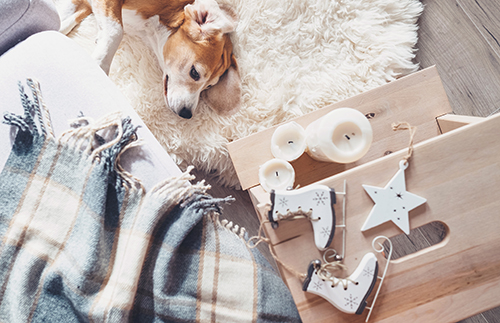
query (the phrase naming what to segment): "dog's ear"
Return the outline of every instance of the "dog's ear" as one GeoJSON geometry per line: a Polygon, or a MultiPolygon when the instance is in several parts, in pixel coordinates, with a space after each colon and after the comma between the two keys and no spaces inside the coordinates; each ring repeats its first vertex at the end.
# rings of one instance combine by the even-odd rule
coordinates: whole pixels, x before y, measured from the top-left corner
{"type": "Polygon", "coordinates": [[[202,36],[212,36],[218,33],[221,34],[226,34],[235,30],[237,24],[236,15],[227,8],[226,7],[220,8],[216,1],[212,0],[197,0],[192,4],[186,5],[184,11],[186,16],[198,25],[202,36]]]}
{"type": "Polygon", "coordinates": [[[170,28],[172,29],[176,29],[180,27],[184,22],[185,18],[185,13],[182,11],[173,15],[169,15],[165,18],[160,18],[161,22],[166,25],[170,28]]]}
{"type": "Polygon", "coordinates": [[[220,115],[226,116],[237,112],[241,106],[241,82],[236,59],[233,53],[229,53],[231,62],[229,67],[219,79],[219,80],[215,85],[201,93],[202,98],[208,106],[220,115]]]}

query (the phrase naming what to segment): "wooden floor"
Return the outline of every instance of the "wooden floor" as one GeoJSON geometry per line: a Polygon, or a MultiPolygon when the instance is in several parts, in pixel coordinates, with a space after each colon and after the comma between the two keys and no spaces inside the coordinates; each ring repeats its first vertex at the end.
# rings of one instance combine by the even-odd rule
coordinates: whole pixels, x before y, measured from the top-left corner
{"type": "MultiPolygon", "coordinates": [[[[416,60],[422,69],[436,64],[455,114],[479,116],[488,116],[500,111],[500,0],[423,0],[425,7],[424,12],[419,21],[419,38],[416,60]]],[[[251,236],[256,234],[259,224],[247,192],[232,190],[216,185],[214,180],[209,180],[213,187],[210,193],[218,197],[231,195],[237,199],[233,204],[225,207],[224,216],[247,229],[251,236]]],[[[422,229],[412,230],[410,236],[399,236],[396,241],[403,252],[414,252],[416,248],[423,248],[439,240],[442,235],[441,228],[432,225],[422,229]]],[[[487,323],[500,322],[500,307],[499,307],[461,321],[468,323],[487,323]]],[[[272,261],[267,250],[263,246],[262,251],[272,261]]],[[[201,174],[201,178],[207,177],[201,174]]]]}

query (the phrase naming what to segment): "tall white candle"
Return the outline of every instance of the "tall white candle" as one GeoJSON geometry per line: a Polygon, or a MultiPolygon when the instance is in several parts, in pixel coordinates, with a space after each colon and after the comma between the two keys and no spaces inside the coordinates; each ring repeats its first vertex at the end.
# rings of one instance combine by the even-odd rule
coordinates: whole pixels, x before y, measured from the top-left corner
{"type": "Polygon", "coordinates": [[[349,108],[340,108],[332,111],[323,117],[311,123],[306,129],[307,153],[313,158],[320,161],[325,161],[341,163],[351,163],[363,157],[369,149],[372,142],[373,132],[369,121],[362,113],[357,110],[349,108]]]}
{"type": "Polygon", "coordinates": [[[275,130],[271,139],[271,150],[274,157],[289,161],[293,161],[299,158],[304,152],[306,148],[305,129],[297,123],[293,121],[280,126],[275,130]]]}
{"type": "Polygon", "coordinates": [[[272,189],[277,190],[285,190],[293,186],[295,178],[295,173],[293,168],[290,163],[284,160],[280,159],[272,159],[260,166],[259,171],[259,181],[262,187],[269,193],[272,189]]]}

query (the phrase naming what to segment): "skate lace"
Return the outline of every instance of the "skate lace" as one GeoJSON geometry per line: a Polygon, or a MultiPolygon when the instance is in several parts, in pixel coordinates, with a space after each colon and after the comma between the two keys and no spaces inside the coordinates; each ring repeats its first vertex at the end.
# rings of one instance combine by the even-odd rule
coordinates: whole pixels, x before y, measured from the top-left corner
{"type": "MultiPolygon", "coordinates": [[[[301,206],[300,206],[296,209],[298,210],[293,210],[287,209],[286,213],[284,214],[278,211],[276,211],[277,220],[280,221],[288,221],[300,219],[308,219],[312,221],[317,221],[321,219],[320,217],[316,218],[313,218],[313,208],[309,208],[307,211],[303,210],[301,206]]],[[[263,207],[269,210],[272,207],[270,203],[262,203],[264,204],[259,204],[258,207],[263,207]]]]}
{"type": "Polygon", "coordinates": [[[341,271],[346,271],[347,267],[338,261],[334,262],[326,262],[321,265],[317,270],[317,274],[320,279],[331,282],[331,286],[332,288],[342,284],[344,290],[347,290],[349,281],[354,284],[357,285],[359,284],[353,280],[349,278],[339,278],[335,277],[335,273],[341,271]]]}
{"type": "MultiPolygon", "coordinates": [[[[320,278],[331,282],[333,288],[341,283],[346,291],[349,282],[353,283],[357,285],[357,283],[348,278],[342,279],[334,277],[335,272],[348,270],[346,269],[348,268],[339,261],[328,262],[327,258],[335,257],[337,253],[334,249],[327,249],[323,255],[324,263],[317,269],[317,273],[320,278]],[[329,255],[327,254],[333,250],[333,255],[329,255]]],[[[271,246],[271,240],[263,235],[263,228],[265,224],[270,224],[271,222],[267,219],[261,221],[261,223],[259,227],[257,236],[250,237],[247,242],[247,246],[251,249],[256,248],[259,244],[263,242],[267,244],[272,257],[287,270],[301,280],[306,278],[307,275],[299,272],[279,259],[271,246]]],[[[312,221],[317,221],[321,219],[320,217],[316,218],[312,218],[313,209],[311,207],[308,211],[304,211],[300,206],[296,211],[287,210],[286,214],[277,213],[279,221],[286,221],[306,218],[312,221]]],[[[257,208],[265,208],[269,210],[271,206],[268,202],[257,206],[257,208]]]]}

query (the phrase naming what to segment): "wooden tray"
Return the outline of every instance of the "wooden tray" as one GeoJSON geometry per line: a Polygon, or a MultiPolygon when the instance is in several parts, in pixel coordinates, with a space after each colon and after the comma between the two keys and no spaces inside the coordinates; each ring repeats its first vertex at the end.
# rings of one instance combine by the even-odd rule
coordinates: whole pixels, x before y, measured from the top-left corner
{"type": "MultiPolygon", "coordinates": [[[[408,134],[403,132],[395,132],[391,130],[390,122],[407,121],[418,128],[415,139],[415,143],[433,137],[441,133],[436,125],[435,118],[446,114],[452,111],[436,68],[432,67],[380,87],[305,115],[293,120],[305,128],[313,121],[325,115],[333,109],[344,107],[356,108],[369,117],[374,133],[373,143],[367,154],[357,162],[349,164],[340,164],[320,162],[315,161],[305,154],[293,163],[296,173],[296,184],[304,186],[383,156],[390,153],[408,147],[408,134]]],[[[272,157],[270,145],[270,139],[277,126],[228,144],[228,149],[243,190],[259,185],[258,172],[259,167],[272,157]]]]}
{"type": "MultiPolygon", "coordinates": [[[[344,179],[347,181],[346,220],[346,264],[352,272],[366,252],[372,251],[371,244],[374,237],[381,235],[392,237],[402,233],[391,221],[362,233],[360,229],[374,204],[361,185],[384,186],[397,171],[399,162],[406,153],[408,131],[391,132],[391,122],[406,121],[418,126],[415,149],[406,173],[407,190],[427,199],[427,203],[410,212],[410,229],[435,221],[443,222],[447,230],[446,238],[438,244],[392,261],[371,318],[370,322],[448,322],[457,321],[496,306],[500,305],[500,216],[500,194],[498,190],[500,181],[500,116],[488,118],[461,118],[457,116],[442,116],[437,123],[435,118],[451,110],[435,68],[430,68],[358,96],[296,119],[303,126],[334,108],[344,106],[356,108],[367,114],[375,113],[371,120],[375,137],[369,154],[356,164],[342,165],[318,163],[309,159],[293,163],[300,185],[318,181],[342,192],[344,179]],[[474,123],[442,135],[438,134],[469,123],[474,123]],[[386,150],[395,152],[385,156],[386,150]]],[[[230,153],[243,185],[249,192],[261,220],[266,218],[266,211],[256,206],[269,201],[269,196],[258,184],[257,172],[259,165],[271,158],[269,144],[273,129],[230,143],[230,153]]],[[[321,257],[321,253],[314,247],[312,225],[305,219],[280,224],[276,231],[266,224],[265,231],[277,256],[284,262],[304,273],[310,261],[321,257]]],[[[322,298],[302,291],[300,281],[280,266],[283,279],[289,287],[304,322],[364,322],[367,311],[360,315],[349,315],[342,313],[322,298]]],[[[342,235],[339,228],[331,246],[340,250],[342,235]]],[[[377,255],[381,269],[387,261],[381,255],[377,255]]],[[[340,202],[336,207],[337,217],[341,213],[340,202]]]]}

